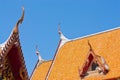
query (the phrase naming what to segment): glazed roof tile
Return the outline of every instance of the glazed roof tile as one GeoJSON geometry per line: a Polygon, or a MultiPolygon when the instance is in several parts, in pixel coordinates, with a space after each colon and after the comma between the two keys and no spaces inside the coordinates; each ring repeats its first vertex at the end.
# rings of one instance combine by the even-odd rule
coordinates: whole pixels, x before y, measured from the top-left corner
{"type": "Polygon", "coordinates": [[[89,39],[94,51],[96,54],[104,57],[110,69],[110,71],[105,75],[98,75],[97,77],[93,75],[91,76],[86,77],[84,78],[88,80],[95,79],[108,79],[113,78],[120,77],[120,60],[119,62],[120,54],[120,48],[119,50],[120,44],[120,36],[119,38],[120,32],[120,28],[109,31],[94,35],[86,37],[73,40],[66,43],[58,50],[56,57],[53,64],[54,64],[51,68],[50,74],[46,76],[48,76],[48,80],[58,80],[56,79],[63,80],[78,80],[80,79],[78,69],[81,69],[86,59],[87,54],[88,56],[89,47],[87,43],[89,39]]]}

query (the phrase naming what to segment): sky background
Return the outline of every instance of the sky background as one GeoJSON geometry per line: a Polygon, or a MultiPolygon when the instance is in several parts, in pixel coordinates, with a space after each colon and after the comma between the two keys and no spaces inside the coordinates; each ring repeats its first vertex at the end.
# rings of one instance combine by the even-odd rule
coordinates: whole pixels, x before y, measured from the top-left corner
{"type": "Polygon", "coordinates": [[[58,24],[60,21],[61,25],[61,30],[67,38],[72,39],[76,38],[95,33],[114,28],[120,26],[120,0],[0,0],[0,43],[3,43],[9,36],[14,26],[18,20],[21,16],[22,12],[21,7],[24,6],[25,10],[25,17],[23,22],[20,26],[19,28],[20,36],[20,40],[24,57],[26,65],[29,75],[30,76],[35,66],[38,59],[35,52],[36,52],[35,46],[38,45],[38,48],[43,59],[47,60],[51,60],[53,57],[57,48],[59,40],[60,40],[58,33],[58,24]]]}

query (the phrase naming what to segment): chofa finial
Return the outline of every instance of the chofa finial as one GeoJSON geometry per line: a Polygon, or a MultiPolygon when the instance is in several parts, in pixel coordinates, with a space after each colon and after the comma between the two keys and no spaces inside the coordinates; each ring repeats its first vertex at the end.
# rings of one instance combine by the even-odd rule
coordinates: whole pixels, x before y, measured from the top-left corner
{"type": "Polygon", "coordinates": [[[15,26],[14,31],[14,32],[18,32],[18,28],[19,24],[21,24],[24,18],[24,7],[22,7],[22,14],[21,18],[20,18],[15,26]]]}
{"type": "Polygon", "coordinates": [[[60,36],[61,42],[60,46],[61,46],[65,43],[71,40],[69,40],[69,39],[64,36],[60,29],[60,22],[58,25],[58,33],[60,36]]]}
{"type": "Polygon", "coordinates": [[[60,21],[58,24],[58,34],[60,35],[61,34],[60,25],[60,21]]]}
{"type": "Polygon", "coordinates": [[[63,40],[68,40],[63,34],[60,29],[60,22],[58,25],[58,34],[60,35],[60,39],[63,40]]]}
{"type": "Polygon", "coordinates": [[[40,54],[38,50],[38,46],[36,46],[36,53],[38,57],[39,63],[42,63],[44,61],[40,55],[40,54]]]}
{"type": "Polygon", "coordinates": [[[24,18],[24,7],[22,7],[22,15],[20,19],[18,20],[17,24],[18,26],[20,22],[21,24],[24,18]]]}

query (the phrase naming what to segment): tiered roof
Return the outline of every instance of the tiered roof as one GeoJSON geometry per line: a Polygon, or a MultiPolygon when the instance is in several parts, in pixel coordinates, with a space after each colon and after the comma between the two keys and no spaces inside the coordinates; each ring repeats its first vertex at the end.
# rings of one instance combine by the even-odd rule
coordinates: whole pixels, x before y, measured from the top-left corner
{"type": "Polygon", "coordinates": [[[40,64],[38,63],[35,68],[32,76],[31,75],[31,80],[45,80],[46,75],[48,71],[51,64],[52,60],[48,61],[45,61],[40,64]],[[38,66],[38,64],[39,64],[39,65],[38,66]]]}
{"type": "Polygon", "coordinates": [[[28,74],[27,71],[25,64],[25,63],[22,51],[20,44],[19,35],[19,31],[18,29],[20,22],[21,24],[24,18],[24,7],[23,10],[22,16],[18,21],[15,26],[11,34],[7,40],[3,43],[0,45],[0,73],[3,73],[5,70],[5,60],[8,59],[8,60],[11,65],[11,69],[15,80],[29,80],[28,74]]]}
{"type": "MultiPolygon", "coordinates": [[[[116,28],[118,29],[115,29],[107,31],[97,34],[84,37],[75,39],[73,40],[66,41],[62,46],[58,47],[57,51],[53,60],[50,67],[49,66],[49,70],[46,70],[48,72],[44,72],[44,71],[40,74],[46,74],[45,79],[46,80],[80,80],[81,78],[79,70],[82,70],[83,68],[83,66],[87,59],[88,53],[90,48],[88,44],[88,40],[91,44],[92,48],[93,49],[95,54],[100,56],[104,57],[104,58],[106,62],[109,67],[109,69],[108,73],[104,74],[103,74],[96,72],[92,72],[88,75],[84,76],[84,80],[99,80],[103,79],[108,80],[113,79],[120,78],[120,60],[119,62],[120,56],[120,48],[119,50],[120,44],[120,36],[119,38],[120,32],[120,28],[116,28]]],[[[62,41],[62,39],[61,38],[60,45],[62,41]]],[[[39,66],[43,66],[42,64],[39,66]]],[[[34,76],[37,74],[33,74],[34,76]]],[[[39,75],[38,78],[40,78],[39,75]]],[[[38,72],[40,71],[39,69],[38,72]]],[[[45,68],[47,67],[43,67],[45,68]]],[[[48,66],[47,68],[48,69],[48,66]]]]}

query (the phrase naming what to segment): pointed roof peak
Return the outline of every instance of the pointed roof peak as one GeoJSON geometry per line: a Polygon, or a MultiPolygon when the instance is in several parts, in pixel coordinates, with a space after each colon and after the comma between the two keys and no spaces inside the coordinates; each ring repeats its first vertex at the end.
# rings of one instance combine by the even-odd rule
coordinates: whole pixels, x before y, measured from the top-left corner
{"type": "Polygon", "coordinates": [[[63,40],[69,40],[69,39],[65,37],[63,33],[61,32],[60,27],[60,22],[58,25],[58,34],[60,35],[60,39],[63,40]]]}
{"type": "Polygon", "coordinates": [[[61,42],[60,47],[66,43],[66,42],[71,41],[69,39],[65,37],[63,33],[61,32],[60,27],[60,22],[58,25],[58,33],[60,36],[61,42]]]}
{"type": "Polygon", "coordinates": [[[38,49],[38,46],[36,46],[36,53],[38,57],[39,63],[39,64],[43,62],[44,60],[42,58],[38,49]]]}
{"type": "Polygon", "coordinates": [[[18,28],[19,24],[21,24],[24,18],[24,7],[22,7],[22,16],[21,17],[16,24],[13,30],[13,32],[17,33],[18,32],[18,28]]]}

